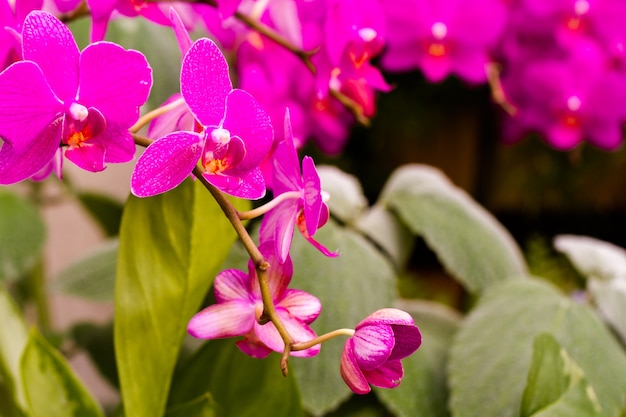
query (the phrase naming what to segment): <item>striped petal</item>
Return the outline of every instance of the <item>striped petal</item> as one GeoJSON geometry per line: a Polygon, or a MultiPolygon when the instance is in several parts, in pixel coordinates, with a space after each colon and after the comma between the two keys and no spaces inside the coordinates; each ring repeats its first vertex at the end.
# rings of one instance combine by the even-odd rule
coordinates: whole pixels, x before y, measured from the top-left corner
{"type": "Polygon", "coordinates": [[[232,301],[209,306],[192,317],[188,324],[188,331],[192,336],[203,339],[226,338],[244,335],[250,331],[256,322],[254,308],[251,304],[238,301],[232,301]]]}

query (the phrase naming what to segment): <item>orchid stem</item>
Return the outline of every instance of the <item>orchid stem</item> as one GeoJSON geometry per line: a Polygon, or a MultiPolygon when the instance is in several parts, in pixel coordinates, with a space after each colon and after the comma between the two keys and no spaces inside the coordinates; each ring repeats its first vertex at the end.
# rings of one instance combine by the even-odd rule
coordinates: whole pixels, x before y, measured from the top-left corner
{"type": "Polygon", "coordinates": [[[242,222],[239,213],[232,204],[221,191],[207,181],[198,167],[194,167],[193,173],[197,178],[210,192],[226,216],[233,226],[241,241],[254,263],[258,279],[264,309],[259,321],[262,325],[271,321],[274,325],[284,341],[285,347],[281,360],[281,371],[285,377],[288,373],[288,360],[292,345],[294,344],[293,340],[276,311],[267,278],[267,270],[270,266],[269,262],[266,260],[250,236],[242,222]]]}
{"type": "Polygon", "coordinates": [[[306,342],[302,342],[296,343],[292,345],[292,351],[299,351],[308,349],[318,344],[322,343],[339,336],[345,336],[352,337],[355,333],[355,329],[342,328],[344,329],[338,329],[319,336],[306,342]]]}
{"type": "Polygon", "coordinates": [[[136,133],[144,126],[157,117],[162,115],[174,109],[185,102],[181,96],[180,98],[169,103],[161,106],[147,113],[138,119],[138,121],[132,126],[128,129],[132,133],[136,133]]]}
{"type": "Polygon", "coordinates": [[[295,191],[291,191],[280,194],[267,203],[254,209],[247,211],[238,213],[240,220],[247,220],[256,218],[266,213],[275,207],[282,202],[291,199],[297,199],[302,196],[301,192],[295,191]]]}
{"type": "MultiPolygon", "coordinates": [[[[265,258],[256,245],[243,224],[238,211],[228,199],[225,194],[207,181],[200,168],[196,166],[192,172],[195,176],[211,194],[218,204],[227,218],[231,223],[234,229],[249,255],[255,266],[259,284],[264,309],[259,321],[262,325],[272,321],[284,342],[285,346],[281,359],[281,371],[285,377],[288,373],[288,360],[294,341],[276,311],[267,278],[267,269],[271,266],[265,258]]],[[[130,132],[136,145],[146,147],[154,141],[146,137],[130,132]]]]}

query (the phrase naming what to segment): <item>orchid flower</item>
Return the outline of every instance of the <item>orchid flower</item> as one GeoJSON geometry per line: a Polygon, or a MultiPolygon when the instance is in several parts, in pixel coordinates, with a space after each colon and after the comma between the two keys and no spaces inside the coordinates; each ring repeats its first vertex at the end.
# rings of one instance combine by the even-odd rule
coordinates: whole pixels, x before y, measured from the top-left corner
{"type": "Polygon", "coordinates": [[[21,46],[21,39],[22,25],[27,14],[33,10],[38,10],[42,8],[43,0],[17,0],[12,2],[7,0],[0,0],[0,71],[4,69],[14,62],[20,60],[22,55],[21,46]]]}
{"type": "Polygon", "coordinates": [[[4,142],[0,151],[0,184],[8,184],[18,182],[38,172],[52,160],[60,145],[65,149],[64,155],[81,168],[94,172],[104,170],[106,162],[126,162],[134,158],[135,146],[128,129],[138,118],[140,106],[148,99],[152,81],[151,69],[145,57],[140,52],[124,49],[115,43],[99,42],[90,45],[80,52],[70,31],[63,23],[47,12],[33,11],[25,19],[22,32],[24,60],[13,64],[0,73],[0,137],[4,142]]]}
{"type": "Polygon", "coordinates": [[[287,110],[284,118],[285,140],[279,144],[274,154],[273,183],[275,198],[289,193],[289,197],[282,201],[275,207],[266,213],[260,227],[260,242],[271,241],[275,242],[278,259],[282,262],[287,259],[293,236],[296,225],[305,238],[324,254],[331,257],[337,256],[337,252],[331,252],[313,238],[316,231],[328,221],[329,215],[328,207],[323,200],[320,179],[312,159],[307,156],[303,159],[301,172],[297,153],[294,144],[289,115],[287,110]]]}
{"type": "MultiPolygon", "coordinates": [[[[250,260],[247,273],[233,269],[223,271],[215,277],[214,286],[216,304],[207,307],[195,315],[188,324],[188,331],[192,336],[204,339],[227,338],[243,336],[236,344],[241,351],[250,356],[257,358],[263,358],[273,351],[284,352],[284,342],[273,323],[260,324],[259,320],[264,308],[254,263],[250,260]]],[[[287,288],[293,274],[293,266],[290,256],[283,263],[279,262],[273,252],[274,246],[272,241],[258,247],[271,266],[267,271],[267,279],[278,316],[295,342],[303,342],[316,338],[316,334],[309,326],[318,316],[321,310],[321,303],[317,298],[303,291],[287,288]]],[[[304,350],[291,352],[292,356],[308,357],[317,355],[321,349],[319,344],[304,350]]]]}
{"type": "Polygon", "coordinates": [[[342,355],[340,369],[342,377],[351,390],[358,394],[365,394],[371,391],[370,385],[385,388],[393,388],[399,385],[403,375],[403,368],[400,360],[410,355],[420,347],[422,340],[421,332],[410,315],[404,311],[388,308],[374,312],[356,326],[354,335],[346,341],[342,355]]]}
{"type": "Polygon", "coordinates": [[[180,131],[169,134],[153,142],[139,158],[131,179],[131,191],[141,198],[169,191],[180,184],[200,162],[204,179],[222,191],[239,198],[256,199],[264,196],[266,189],[259,165],[269,151],[273,138],[273,131],[269,117],[253,97],[244,90],[233,89],[229,76],[228,65],[222,53],[214,42],[205,37],[193,43],[184,57],[181,72],[181,94],[195,118],[201,126],[203,132],[180,131]]]}

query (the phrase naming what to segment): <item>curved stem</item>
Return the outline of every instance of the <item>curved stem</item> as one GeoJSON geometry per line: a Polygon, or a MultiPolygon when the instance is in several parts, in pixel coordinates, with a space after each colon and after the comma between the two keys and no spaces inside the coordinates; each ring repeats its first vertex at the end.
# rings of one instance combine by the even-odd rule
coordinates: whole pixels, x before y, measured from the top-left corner
{"type": "Polygon", "coordinates": [[[170,111],[174,109],[185,102],[181,96],[179,99],[175,100],[170,103],[161,106],[147,113],[138,119],[138,121],[132,126],[128,129],[132,133],[136,133],[144,126],[157,117],[170,111]]]}
{"type": "MultiPolygon", "coordinates": [[[[256,245],[243,224],[238,211],[228,199],[225,194],[207,181],[200,168],[197,165],[192,172],[195,176],[211,194],[218,204],[227,218],[231,223],[234,229],[249,255],[255,266],[256,271],[263,303],[264,310],[258,322],[264,324],[272,322],[276,328],[284,342],[285,346],[281,359],[281,368],[283,375],[287,376],[288,372],[288,359],[294,343],[293,339],[280,318],[277,314],[267,278],[267,269],[271,266],[265,258],[256,245]]],[[[153,141],[148,138],[131,132],[135,144],[145,147],[149,146],[153,141]]]]}
{"type": "Polygon", "coordinates": [[[294,342],[276,311],[274,303],[267,278],[267,270],[270,266],[269,262],[263,256],[245,228],[239,216],[239,213],[228,199],[224,193],[208,182],[202,174],[201,168],[195,167],[193,173],[197,178],[210,192],[234,228],[255,266],[261,294],[264,309],[258,323],[265,324],[272,321],[284,342],[285,348],[281,360],[281,368],[283,375],[287,376],[288,372],[288,359],[294,342]]]}
{"type": "Polygon", "coordinates": [[[242,220],[247,220],[256,218],[266,213],[275,207],[282,202],[291,199],[298,199],[302,197],[302,193],[298,191],[291,191],[280,194],[267,203],[261,206],[251,210],[243,212],[239,212],[239,218],[242,220]]]}
{"type": "Polygon", "coordinates": [[[338,329],[317,337],[306,342],[302,342],[296,343],[292,345],[292,351],[299,351],[308,349],[316,345],[327,341],[333,338],[340,336],[345,336],[352,337],[355,333],[355,329],[342,328],[344,329],[338,329]]]}

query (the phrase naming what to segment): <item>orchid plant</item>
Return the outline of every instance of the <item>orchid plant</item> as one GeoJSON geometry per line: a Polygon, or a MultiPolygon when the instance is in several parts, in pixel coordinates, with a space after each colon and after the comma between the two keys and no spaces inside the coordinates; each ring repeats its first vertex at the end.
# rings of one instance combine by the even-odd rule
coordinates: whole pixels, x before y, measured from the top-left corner
{"type": "MultiPolygon", "coordinates": [[[[359,415],[363,404],[379,416],[558,416],[574,408],[583,416],[622,416],[626,394],[624,338],[622,270],[601,270],[579,260],[600,245],[564,236],[556,245],[590,281],[587,301],[565,295],[532,275],[520,247],[492,215],[433,168],[417,164],[396,169],[370,207],[356,178],[299,154],[316,147],[323,158],[347,151],[348,132],[356,122],[368,127],[377,113],[377,97],[394,89],[382,72],[421,70],[426,81],[437,84],[452,75],[473,86],[485,83],[504,112],[504,134],[510,142],[531,131],[540,132],[555,149],[570,150],[585,141],[607,150],[621,145],[626,85],[622,52],[623,31],[612,15],[626,16],[619,2],[560,1],[551,6],[533,0],[410,1],[364,0],[86,0],[0,0],[0,184],[23,186],[43,202],[42,189],[53,182],[74,192],[63,166],[65,158],[89,174],[104,171],[108,165],[133,162],[129,197],[109,233],[118,238],[108,250],[76,268],[91,272],[105,256],[116,282],[108,287],[116,309],[108,340],[114,359],[112,382],[121,398],[106,411],[69,366],[66,357],[86,339],[57,334],[46,317],[41,249],[45,229],[37,212],[20,196],[0,189],[0,355],[0,416],[242,416],[359,415]],[[476,303],[462,311],[431,301],[400,299],[397,278],[409,274],[408,257],[418,236],[436,253],[446,271],[476,303]],[[151,99],[159,68],[152,68],[144,51],[105,39],[118,20],[158,26],[178,44],[181,60],[165,58],[180,65],[175,85],[165,96],[151,99]],[[30,277],[38,314],[37,326],[30,330],[15,296],[22,277],[30,277]],[[72,24],[89,19],[89,43],[81,50],[72,24]],[[527,15],[537,24],[525,25],[527,15]]],[[[615,266],[625,262],[618,247],[599,254],[615,266]]]]}

